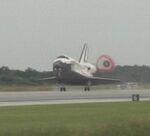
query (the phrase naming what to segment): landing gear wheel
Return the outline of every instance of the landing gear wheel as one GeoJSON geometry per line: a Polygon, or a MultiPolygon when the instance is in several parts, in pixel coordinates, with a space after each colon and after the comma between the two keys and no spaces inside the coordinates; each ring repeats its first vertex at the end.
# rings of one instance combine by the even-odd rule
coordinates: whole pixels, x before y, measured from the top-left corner
{"type": "Polygon", "coordinates": [[[61,93],[63,90],[65,93],[66,89],[65,87],[61,87],[60,89],[61,93]]]}
{"type": "Polygon", "coordinates": [[[65,86],[63,89],[64,93],[66,90],[65,86]]]}
{"type": "Polygon", "coordinates": [[[90,91],[90,87],[87,87],[87,90],[90,91]]]}
{"type": "Polygon", "coordinates": [[[90,91],[90,87],[86,87],[85,86],[84,91],[90,91]]]}

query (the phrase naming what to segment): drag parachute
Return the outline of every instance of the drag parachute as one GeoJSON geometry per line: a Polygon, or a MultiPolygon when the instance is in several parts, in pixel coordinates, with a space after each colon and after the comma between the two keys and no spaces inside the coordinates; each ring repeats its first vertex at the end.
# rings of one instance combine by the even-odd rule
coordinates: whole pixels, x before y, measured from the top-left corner
{"type": "Polygon", "coordinates": [[[112,71],[113,69],[114,71],[115,65],[115,64],[113,60],[110,56],[106,55],[103,55],[99,57],[96,64],[97,70],[102,73],[107,73],[112,71]]]}

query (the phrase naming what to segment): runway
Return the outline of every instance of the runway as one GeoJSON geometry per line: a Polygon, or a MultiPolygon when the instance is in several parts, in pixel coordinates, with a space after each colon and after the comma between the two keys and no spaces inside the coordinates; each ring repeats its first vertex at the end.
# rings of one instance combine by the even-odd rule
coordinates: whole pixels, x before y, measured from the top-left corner
{"type": "Polygon", "coordinates": [[[23,91],[25,92],[0,92],[0,106],[8,106],[27,105],[32,105],[51,104],[57,104],[76,103],[82,103],[101,102],[106,102],[131,101],[132,95],[133,94],[139,94],[140,96],[140,100],[150,100],[150,90],[112,90],[108,89],[110,90],[91,90],[90,92],[86,92],[78,90],[72,90],[65,92],[59,92],[58,90],[48,91],[32,92],[34,91],[29,92],[23,91]]]}

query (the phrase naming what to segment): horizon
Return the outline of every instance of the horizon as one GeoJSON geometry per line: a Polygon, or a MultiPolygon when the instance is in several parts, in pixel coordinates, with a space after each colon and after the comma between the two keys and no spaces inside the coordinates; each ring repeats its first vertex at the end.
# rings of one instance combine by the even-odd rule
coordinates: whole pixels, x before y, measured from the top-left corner
{"type": "Polygon", "coordinates": [[[111,56],[118,65],[150,65],[150,52],[149,54],[150,46],[150,9],[150,2],[146,0],[139,1],[135,0],[116,0],[114,1],[110,0],[106,1],[100,0],[75,0],[77,1],[55,0],[50,1],[48,0],[15,0],[11,1],[0,1],[0,51],[0,66],[6,65],[14,69],[26,69],[28,66],[38,70],[43,71],[51,69],[53,60],[58,56],[62,54],[66,54],[71,57],[77,59],[79,58],[82,47],[85,42],[87,43],[90,51],[89,58],[89,62],[94,63],[101,54],[107,54],[111,56]]]}

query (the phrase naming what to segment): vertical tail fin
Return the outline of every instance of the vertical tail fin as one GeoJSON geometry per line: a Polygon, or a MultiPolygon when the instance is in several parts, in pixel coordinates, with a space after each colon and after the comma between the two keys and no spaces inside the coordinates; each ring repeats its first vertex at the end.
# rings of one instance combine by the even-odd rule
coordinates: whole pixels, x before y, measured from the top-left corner
{"type": "Polygon", "coordinates": [[[88,61],[88,48],[86,43],[85,43],[82,50],[81,55],[79,59],[79,63],[83,63],[88,61]]]}

